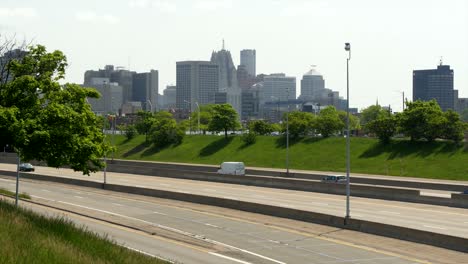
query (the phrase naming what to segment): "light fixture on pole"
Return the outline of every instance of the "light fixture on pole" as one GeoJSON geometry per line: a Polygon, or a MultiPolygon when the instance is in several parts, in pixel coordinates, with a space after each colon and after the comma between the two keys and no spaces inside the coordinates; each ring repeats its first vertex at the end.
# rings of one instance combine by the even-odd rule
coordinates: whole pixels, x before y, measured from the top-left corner
{"type": "Polygon", "coordinates": [[[349,90],[349,62],[351,58],[351,48],[350,43],[345,43],[345,49],[348,53],[346,68],[347,66],[347,111],[346,128],[347,126],[346,133],[346,188],[346,209],[345,226],[350,217],[350,124],[349,101],[350,103],[349,90]]]}

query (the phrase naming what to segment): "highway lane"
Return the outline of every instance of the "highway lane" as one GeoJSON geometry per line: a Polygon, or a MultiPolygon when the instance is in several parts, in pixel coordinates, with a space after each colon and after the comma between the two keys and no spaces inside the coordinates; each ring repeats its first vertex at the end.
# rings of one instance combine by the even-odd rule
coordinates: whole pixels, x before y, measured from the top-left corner
{"type": "MultiPolygon", "coordinates": [[[[312,211],[322,213],[343,216],[345,211],[345,196],[279,189],[219,183],[138,175],[114,173],[107,173],[107,181],[111,183],[135,186],[214,196],[230,199],[236,199],[312,211]]],[[[380,200],[355,197],[351,197],[351,217],[429,231],[463,237],[468,237],[468,210],[464,209],[413,203],[380,200]]],[[[93,174],[89,177],[80,174],[67,169],[56,169],[38,166],[36,172],[63,177],[70,177],[102,182],[103,178],[102,173],[93,174]]],[[[0,168],[14,170],[16,166],[9,164],[1,164],[0,168]]]]}
{"type": "MultiPolygon", "coordinates": [[[[340,263],[344,262],[361,263],[397,263],[422,263],[422,261],[372,249],[309,234],[246,221],[215,214],[183,209],[183,208],[115,196],[108,192],[102,193],[89,191],[83,188],[65,188],[59,185],[31,182],[21,182],[21,190],[32,195],[34,199],[43,199],[52,200],[63,206],[85,210],[93,210],[97,213],[104,213],[121,216],[136,222],[142,222],[193,234],[199,237],[203,237],[222,247],[230,249],[222,251],[207,251],[199,250],[180,244],[131,231],[120,228],[115,228],[107,224],[83,222],[88,226],[101,232],[108,233],[119,242],[136,249],[152,254],[186,263],[340,263]]],[[[14,179],[1,179],[0,186],[14,191],[14,179]]]]}

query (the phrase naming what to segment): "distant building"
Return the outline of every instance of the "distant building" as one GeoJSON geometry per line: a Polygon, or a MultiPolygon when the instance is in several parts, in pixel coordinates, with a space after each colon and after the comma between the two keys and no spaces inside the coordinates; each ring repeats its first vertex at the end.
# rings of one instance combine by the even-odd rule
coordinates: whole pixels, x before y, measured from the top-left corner
{"type": "Polygon", "coordinates": [[[219,66],[216,64],[209,61],[181,61],[176,63],[176,106],[178,109],[182,109],[194,111],[197,109],[196,102],[200,105],[209,104],[213,104],[215,101],[215,93],[219,91],[219,66]]]}
{"type": "Polygon", "coordinates": [[[165,90],[163,92],[163,97],[164,99],[162,104],[162,108],[167,109],[175,109],[176,107],[176,86],[174,85],[167,85],[165,90]]]}
{"type": "Polygon", "coordinates": [[[263,88],[261,95],[263,102],[272,101],[286,101],[292,99],[296,99],[296,77],[287,76],[283,73],[278,73],[276,74],[271,74],[264,77],[263,88]]]}
{"type": "Polygon", "coordinates": [[[120,112],[123,101],[123,87],[115,83],[109,82],[109,78],[96,77],[88,80],[88,87],[91,87],[95,89],[101,94],[101,98],[89,98],[88,100],[94,113],[102,115],[109,114],[117,114],[120,112]]]}
{"type": "Polygon", "coordinates": [[[305,103],[312,103],[312,105],[322,106],[326,106],[331,105],[336,107],[337,109],[344,110],[346,109],[346,100],[345,100],[339,96],[339,92],[331,90],[332,89],[325,88],[325,81],[322,74],[321,74],[313,68],[309,71],[303,75],[301,82],[301,94],[298,98],[305,103]]]}
{"type": "Polygon", "coordinates": [[[105,65],[104,69],[100,69],[97,71],[93,70],[89,70],[85,72],[84,79],[84,86],[90,86],[91,80],[93,78],[108,78],[111,83],[117,83],[123,87],[123,101],[125,102],[133,100],[133,75],[137,72],[127,70],[122,67],[115,67],[112,65],[105,65]]]}
{"type": "Polygon", "coordinates": [[[322,94],[325,89],[325,81],[323,77],[319,72],[314,69],[311,69],[311,70],[304,74],[302,79],[301,82],[301,93],[299,97],[301,99],[306,101],[310,100],[312,101],[322,96],[322,94]]]}
{"type": "Polygon", "coordinates": [[[255,77],[256,75],[256,50],[249,49],[245,49],[240,51],[240,65],[244,65],[246,68],[247,72],[251,77],[255,77]]]}
{"type": "Polygon", "coordinates": [[[226,97],[227,103],[231,104],[238,114],[241,118],[241,90],[238,84],[237,76],[237,72],[232,59],[231,53],[223,48],[223,49],[217,52],[213,52],[211,58],[211,62],[218,65],[219,73],[219,88],[218,92],[226,92],[226,97]]]}
{"type": "Polygon", "coordinates": [[[438,102],[443,111],[450,109],[455,110],[455,103],[458,98],[454,89],[454,73],[449,65],[442,65],[442,62],[436,69],[422,70],[413,70],[413,101],[419,100],[426,101],[434,99],[438,102]]]}
{"type": "Polygon", "coordinates": [[[151,72],[145,73],[134,73],[133,78],[132,87],[133,85],[132,94],[132,101],[137,101],[141,102],[144,106],[144,111],[152,111],[152,112],[157,110],[158,89],[159,85],[158,71],[154,70],[149,71],[151,72]]]}
{"type": "Polygon", "coordinates": [[[0,84],[4,84],[10,81],[14,78],[13,77],[11,73],[7,67],[8,63],[13,60],[19,60],[26,56],[27,52],[21,49],[14,49],[1,53],[4,51],[0,50],[0,84]]]}

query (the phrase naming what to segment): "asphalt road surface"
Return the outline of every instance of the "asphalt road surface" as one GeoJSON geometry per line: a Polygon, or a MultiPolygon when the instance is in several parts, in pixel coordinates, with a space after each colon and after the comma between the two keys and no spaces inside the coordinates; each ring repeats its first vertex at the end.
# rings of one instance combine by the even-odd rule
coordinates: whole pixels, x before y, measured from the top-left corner
{"type": "MultiPolygon", "coordinates": [[[[212,213],[185,209],[180,207],[161,204],[109,194],[110,192],[94,191],[84,188],[70,188],[43,182],[22,181],[20,186],[21,192],[29,193],[36,200],[47,200],[66,207],[70,210],[74,208],[81,211],[90,211],[96,215],[103,214],[123,219],[136,223],[161,227],[181,233],[187,233],[211,242],[224,249],[216,250],[208,250],[185,243],[177,242],[153,236],[76,216],[72,216],[73,220],[101,233],[107,233],[119,243],[131,248],[139,250],[148,254],[184,263],[342,263],[346,262],[367,264],[374,263],[390,264],[411,263],[425,263],[416,259],[393,254],[386,251],[376,250],[306,233],[265,225],[212,213]]],[[[13,191],[15,187],[15,181],[11,178],[1,178],[0,186],[13,191]]]]}
{"type": "MultiPolygon", "coordinates": [[[[293,208],[340,216],[344,216],[345,210],[345,196],[308,192],[260,187],[189,180],[149,176],[115,173],[107,173],[107,183],[119,184],[197,194],[233,199],[293,208]]],[[[352,218],[361,219],[451,235],[462,237],[468,237],[468,209],[456,208],[423,204],[391,201],[355,197],[351,197],[350,208],[352,218]]],[[[45,174],[55,176],[76,178],[100,182],[103,182],[103,173],[96,173],[88,177],[68,169],[57,169],[45,167],[36,167],[36,173],[45,174]]],[[[16,170],[15,164],[0,164],[0,169],[9,170],[16,170]]]]}

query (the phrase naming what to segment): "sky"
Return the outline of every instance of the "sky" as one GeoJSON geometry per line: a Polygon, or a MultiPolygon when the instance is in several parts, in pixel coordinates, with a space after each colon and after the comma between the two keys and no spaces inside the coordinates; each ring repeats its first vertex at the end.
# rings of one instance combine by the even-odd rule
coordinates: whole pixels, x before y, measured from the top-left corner
{"type": "Polygon", "coordinates": [[[402,91],[408,99],[412,100],[412,70],[436,68],[440,60],[454,69],[454,84],[461,97],[468,97],[468,0],[397,0],[389,1],[367,0],[145,0],[41,0],[0,0],[0,35],[43,45],[50,51],[58,49],[66,53],[68,64],[66,82],[82,83],[86,70],[103,68],[107,64],[122,66],[138,72],[148,72],[151,68],[159,71],[159,93],[163,91],[166,85],[176,84],[176,61],[189,60],[209,60],[213,50],[221,50],[223,38],[227,50],[231,51],[235,66],[240,63],[240,49],[257,49],[257,72],[266,74],[282,72],[297,78],[297,94],[300,95],[300,80],[313,64],[324,77],[326,87],[337,91],[346,98],[346,62],[347,54],[344,49],[344,42],[351,42],[350,79],[350,106],[361,109],[377,102],[382,105],[391,105],[395,111],[402,111],[402,91]]]}

